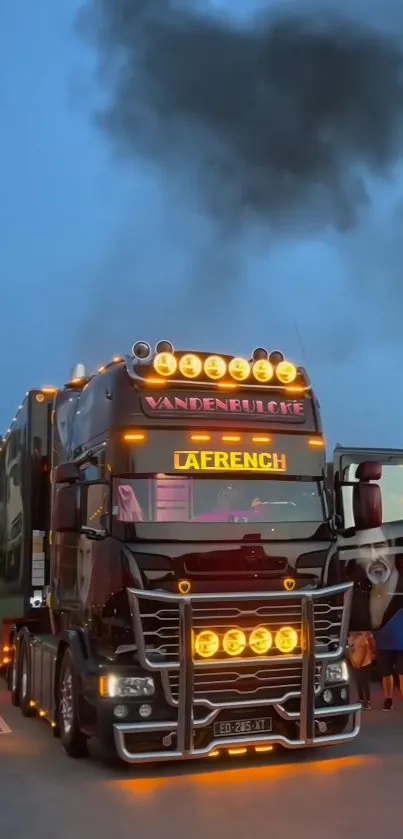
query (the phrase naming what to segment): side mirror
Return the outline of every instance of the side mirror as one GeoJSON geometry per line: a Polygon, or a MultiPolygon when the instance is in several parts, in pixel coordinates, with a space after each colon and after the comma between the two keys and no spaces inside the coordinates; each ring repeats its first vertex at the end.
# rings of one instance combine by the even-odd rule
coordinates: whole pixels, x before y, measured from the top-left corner
{"type": "Polygon", "coordinates": [[[76,483],[79,479],[79,470],[78,466],[74,463],[65,463],[57,466],[55,470],[55,484],[76,483]]]}
{"type": "Polygon", "coordinates": [[[356,479],[361,482],[377,481],[382,478],[382,463],[374,461],[369,461],[365,462],[361,462],[357,467],[355,475],[356,479]]]}
{"type": "Polygon", "coordinates": [[[73,484],[69,486],[60,487],[57,491],[55,499],[55,504],[53,514],[53,520],[52,524],[55,531],[59,533],[70,532],[79,530],[79,517],[78,494],[78,487],[73,484]]]}
{"type": "Polygon", "coordinates": [[[354,484],[353,491],[353,513],[356,530],[363,530],[380,527],[382,524],[382,500],[381,489],[377,484],[363,483],[354,484]]]}

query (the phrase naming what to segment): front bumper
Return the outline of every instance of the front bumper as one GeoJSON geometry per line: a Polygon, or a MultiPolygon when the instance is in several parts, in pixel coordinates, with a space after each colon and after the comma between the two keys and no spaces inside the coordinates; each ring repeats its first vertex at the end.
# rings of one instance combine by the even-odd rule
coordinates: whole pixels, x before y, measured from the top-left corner
{"type": "MultiPolygon", "coordinates": [[[[317,666],[341,659],[345,655],[352,589],[350,583],[318,590],[294,592],[274,592],[221,595],[177,595],[169,593],[129,589],[140,665],[146,671],[161,675],[162,681],[174,667],[179,675],[179,689],[173,720],[146,720],[139,722],[115,722],[112,728],[117,755],[125,762],[132,763],[200,759],[220,751],[252,749],[279,745],[289,749],[337,745],[351,741],[359,734],[360,726],[361,704],[335,704],[318,708],[315,674],[317,666]],[[221,704],[216,707],[211,702],[195,697],[195,673],[205,666],[214,667],[215,663],[210,660],[207,665],[194,661],[192,647],[193,619],[192,608],[195,603],[250,601],[251,608],[256,600],[278,601],[279,597],[285,601],[297,601],[301,608],[301,635],[303,642],[301,653],[288,659],[302,665],[301,689],[298,696],[297,709],[290,710],[286,703],[254,701],[221,704]],[[140,598],[177,604],[179,615],[179,657],[177,662],[155,662],[146,647],[141,621],[140,598]],[[343,617],[336,649],[329,652],[318,653],[315,642],[315,621],[314,604],[315,598],[338,597],[344,595],[343,617]],[[271,732],[220,738],[214,737],[214,722],[224,714],[230,719],[232,715],[241,713],[247,718],[269,715],[274,719],[271,732]],[[142,748],[137,747],[141,739],[142,748]]],[[[260,660],[268,667],[273,659],[268,656],[260,660]]],[[[246,661],[237,660],[237,665],[242,668],[246,661]]],[[[235,666],[233,658],[227,666],[235,666]]],[[[224,667],[221,660],[216,666],[224,667]]]]}
{"type": "MultiPolygon", "coordinates": [[[[164,722],[120,723],[114,724],[114,739],[118,756],[127,763],[136,763],[199,759],[208,757],[221,750],[225,753],[232,749],[254,749],[258,747],[281,746],[287,749],[300,749],[311,747],[338,745],[349,742],[357,736],[360,730],[361,704],[354,703],[346,705],[320,709],[314,713],[315,733],[312,738],[301,738],[298,734],[300,713],[290,714],[277,706],[273,710],[289,725],[290,731],[295,731],[297,736],[288,736],[284,733],[275,732],[263,735],[227,737],[219,739],[213,737],[206,746],[198,747],[193,744],[187,749],[178,747],[179,739],[179,722],[164,722]],[[148,735],[158,735],[162,746],[163,740],[167,737],[176,744],[176,748],[161,748],[140,753],[130,749],[130,735],[140,735],[145,738],[148,735]],[[333,721],[338,717],[349,717],[344,730],[335,734],[317,733],[317,723],[331,719],[333,721]]],[[[210,727],[219,711],[215,711],[202,720],[193,721],[193,732],[195,736],[205,727],[210,727]]]]}

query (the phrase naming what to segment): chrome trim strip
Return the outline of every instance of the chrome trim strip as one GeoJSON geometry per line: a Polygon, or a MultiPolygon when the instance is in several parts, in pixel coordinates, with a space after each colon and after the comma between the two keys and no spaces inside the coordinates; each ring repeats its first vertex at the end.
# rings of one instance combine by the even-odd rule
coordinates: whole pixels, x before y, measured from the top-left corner
{"type": "MultiPolygon", "coordinates": [[[[326,706],[321,708],[317,708],[314,715],[316,720],[317,717],[322,718],[328,716],[336,716],[360,712],[362,708],[362,703],[353,703],[345,706],[326,706]]],[[[299,712],[288,712],[281,706],[275,706],[277,711],[282,718],[289,721],[292,720],[298,720],[300,716],[299,712]]]]}
{"type": "Polygon", "coordinates": [[[314,617],[314,604],[313,599],[304,596],[302,600],[302,625],[301,629],[303,650],[301,692],[300,723],[300,738],[309,745],[313,742],[314,736],[315,689],[315,640],[314,617]]]}
{"type": "Polygon", "coordinates": [[[192,640],[192,604],[188,598],[179,603],[179,610],[180,626],[179,639],[180,661],[178,695],[178,709],[182,709],[180,714],[178,710],[177,737],[178,749],[184,757],[192,753],[193,745],[193,663],[192,640]]]}
{"type": "MultiPolygon", "coordinates": [[[[296,685],[291,686],[289,691],[285,685],[283,694],[277,697],[256,699],[251,698],[251,693],[255,693],[259,690],[270,689],[270,684],[263,684],[252,692],[246,693],[249,698],[245,699],[223,701],[217,701],[196,695],[200,692],[196,683],[194,686],[194,705],[204,706],[212,708],[244,708],[268,705],[275,705],[279,703],[284,703],[291,699],[300,697],[301,693],[301,674],[299,679],[298,690],[295,689],[296,685]]],[[[178,707],[178,701],[173,692],[169,672],[163,670],[161,674],[162,685],[166,701],[171,707],[178,707]]],[[[322,666],[320,672],[315,673],[315,696],[320,694],[324,688],[324,671],[322,666]]],[[[205,692],[216,693],[238,693],[242,695],[241,691],[238,691],[229,685],[226,685],[219,690],[211,690],[205,692]]],[[[336,683],[333,687],[343,686],[346,683],[336,683]]]]}
{"type": "Polygon", "coordinates": [[[247,601],[252,602],[261,600],[300,600],[302,596],[309,597],[315,600],[329,596],[332,597],[338,594],[344,594],[348,592],[352,592],[352,583],[342,583],[334,586],[330,586],[318,589],[311,589],[295,590],[291,592],[284,591],[256,592],[212,593],[204,593],[184,595],[164,591],[128,589],[128,592],[145,600],[160,601],[174,603],[178,603],[188,597],[194,603],[210,603],[226,601],[231,602],[247,601]]]}

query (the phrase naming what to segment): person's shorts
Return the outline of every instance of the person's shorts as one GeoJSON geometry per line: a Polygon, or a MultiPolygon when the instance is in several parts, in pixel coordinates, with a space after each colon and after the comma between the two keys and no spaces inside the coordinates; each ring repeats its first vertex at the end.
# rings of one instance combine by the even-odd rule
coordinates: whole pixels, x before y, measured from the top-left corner
{"type": "Polygon", "coordinates": [[[382,650],[376,649],[376,661],[379,673],[381,677],[386,677],[396,673],[403,676],[403,651],[398,651],[382,650]]]}

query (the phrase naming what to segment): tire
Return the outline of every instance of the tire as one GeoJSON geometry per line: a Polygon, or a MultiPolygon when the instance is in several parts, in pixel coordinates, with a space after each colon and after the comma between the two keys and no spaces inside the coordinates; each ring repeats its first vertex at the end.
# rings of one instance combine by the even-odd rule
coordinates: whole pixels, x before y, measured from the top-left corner
{"type": "Polygon", "coordinates": [[[88,740],[86,736],[79,728],[77,678],[74,666],[73,656],[69,648],[67,648],[63,657],[60,668],[58,684],[58,729],[60,733],[60,737],[64,750],[69,757],[79,759],[87,756],[88,752],[88,740]]]}
{"type": "Polygon", "coordinates": [[[32,697],[31,692],[31,661],[29,648],[25,640],[21,640],[20,649],[18,659],[18,678],[17,687],[21,712],[24,717],[33,717],[35,714],[35,707],[31,706],[31,701],[32,697]]]}

